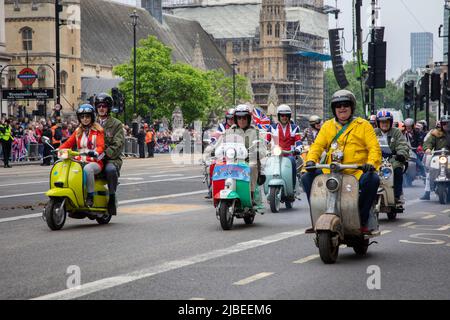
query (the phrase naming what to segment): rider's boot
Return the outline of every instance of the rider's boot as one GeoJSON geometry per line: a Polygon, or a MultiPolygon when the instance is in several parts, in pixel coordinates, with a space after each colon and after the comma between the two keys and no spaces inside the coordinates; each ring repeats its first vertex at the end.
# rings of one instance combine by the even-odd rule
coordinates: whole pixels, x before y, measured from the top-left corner
{"type": "Polygon", "coordinates": [[[117,215],[117,211],[116,198],[115,194],[111,194],[109,195],[108,208],[108,213],[111,215],[117,215]]]}
{"type": "Polygon", "coordinates": [[[430,200],[430,191],[426,191],[424,195],[419,199],[421,200],[430,200]]]}
{"type": "Polygon", "coordinates": [[[88,193],[87,195],[86,202],[86,206],[90,208],[93,207],[94,201],[93,196],[94,198],[94,194],[92,193],[88,193]]]}

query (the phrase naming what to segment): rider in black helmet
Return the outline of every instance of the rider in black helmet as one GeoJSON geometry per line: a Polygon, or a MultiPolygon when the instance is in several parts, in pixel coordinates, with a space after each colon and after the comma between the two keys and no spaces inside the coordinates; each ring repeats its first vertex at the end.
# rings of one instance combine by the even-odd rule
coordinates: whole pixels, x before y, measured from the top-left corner
{"type": "Polygon", "coordinates": [[[98,121],[104,129],[105,149],[105,167],[104,171],[108,182],[109,195],[108,212],[112,215],[117,215],[117,202],[116,193],[122,162],[121,156],[124,143],[125,140],[122,122],[117,119],[110,116],[110,115],[114,102],[111,96],[105,93],[100,93],[95,98],[95,106],[98,116],[98,121]]]}

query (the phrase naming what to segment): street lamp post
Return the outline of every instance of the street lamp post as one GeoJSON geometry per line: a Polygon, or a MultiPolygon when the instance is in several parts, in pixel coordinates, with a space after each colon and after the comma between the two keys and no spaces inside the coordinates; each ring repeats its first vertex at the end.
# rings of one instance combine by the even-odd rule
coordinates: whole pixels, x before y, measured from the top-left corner
{"type": "Polygon", "coordinates": [[[132,14],[131,13],[130,18],[132,18],[133,32],[133,44],[134,52],[133,71],[133,111],[135,115],[136,113],[136,31],[137,21],[139,17],[135,9],[132,14]]]}
{"type": "Polygon", "coordinates": [[[236,106],[236,76],[236,72],[235,68],[237,65],[238,64],[236,59],[233,59],[233,63],[231,65],[233,68],[233,106],[236,106]]]}

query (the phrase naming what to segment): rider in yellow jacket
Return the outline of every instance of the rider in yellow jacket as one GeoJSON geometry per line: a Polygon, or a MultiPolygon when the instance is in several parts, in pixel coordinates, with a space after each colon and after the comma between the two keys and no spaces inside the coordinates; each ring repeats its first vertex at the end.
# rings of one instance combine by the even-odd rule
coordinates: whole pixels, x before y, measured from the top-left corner
{"type": "MultiPolygon", "coordinates": [[[[360,188],[359,205],[361,220],[361,232],[366,233],[371,232],[368,228],[368,223],[369,215],[372,205],[376,199],[378,187],[380,182],[378,176],[375,171],[379,169],[382,157],[381,150],[374,129],[368,121],[354,115],[356,104],[356,98],[349,90],[340,90],[333,94],[331,101],[331,107],[334,118],[325,122],[308,153],[306,164],[306,168],[313,166],[320,161],[323,151],[326,151],[327,155],[324,163],[338,162],[345,164],[356,164],[361,165],[363,170],[345,170],[344,173],[354,175],[359,181],[360,188]]],[[[302,177],[303,186],[309,200],[310,193],[312,184],[315,177],[323,173],[329,173],[329,170],[324,169],[322,170],[311,168],[302,177]]]]}

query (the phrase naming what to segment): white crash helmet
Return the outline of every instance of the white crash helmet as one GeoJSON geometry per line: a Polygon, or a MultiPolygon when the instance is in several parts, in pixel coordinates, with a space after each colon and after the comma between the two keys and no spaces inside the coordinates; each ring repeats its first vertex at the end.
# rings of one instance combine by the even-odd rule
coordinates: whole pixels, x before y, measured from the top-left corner
{"type": "Polygon", "coordinates": [[[292,112],[290,106],[286,104],[282,104],[277,107],[277,112],[278,120],[281,121],[280,119],[280,115],[288,115],[288,116],[290,120],[292,112]]]}
{"type": "Polygon", "coordinates": [[[228,119],[234,118],[235,109],[233,108],[229,108],[231,109],[228,109],[225,115],[225,118],[228,119]]]}
{"type": "Polygon", "coordinates": [[[247,116],[248,120],[248,124],[250,124],[252,119],[250,109],[248,105],[244,104],[239,104],[241,105],[236,106],[234,114],[234,120],[237,125],[237,118],[238,116],[242,117],[243,116],[247,116]]]}
{"type": "Polygon", "coordinates": [[[404,122],[405,127],[407,126],[414,127],[414,120],[411,118],[407,118],[404,122]]]}
{"type": "Polygon", "coordinates": [[[309,123],[312,127],[313,126],[316,124],[320,124],[322,120],[319,116],[315,115],[313,115],[309,117],[309,123]]]}

